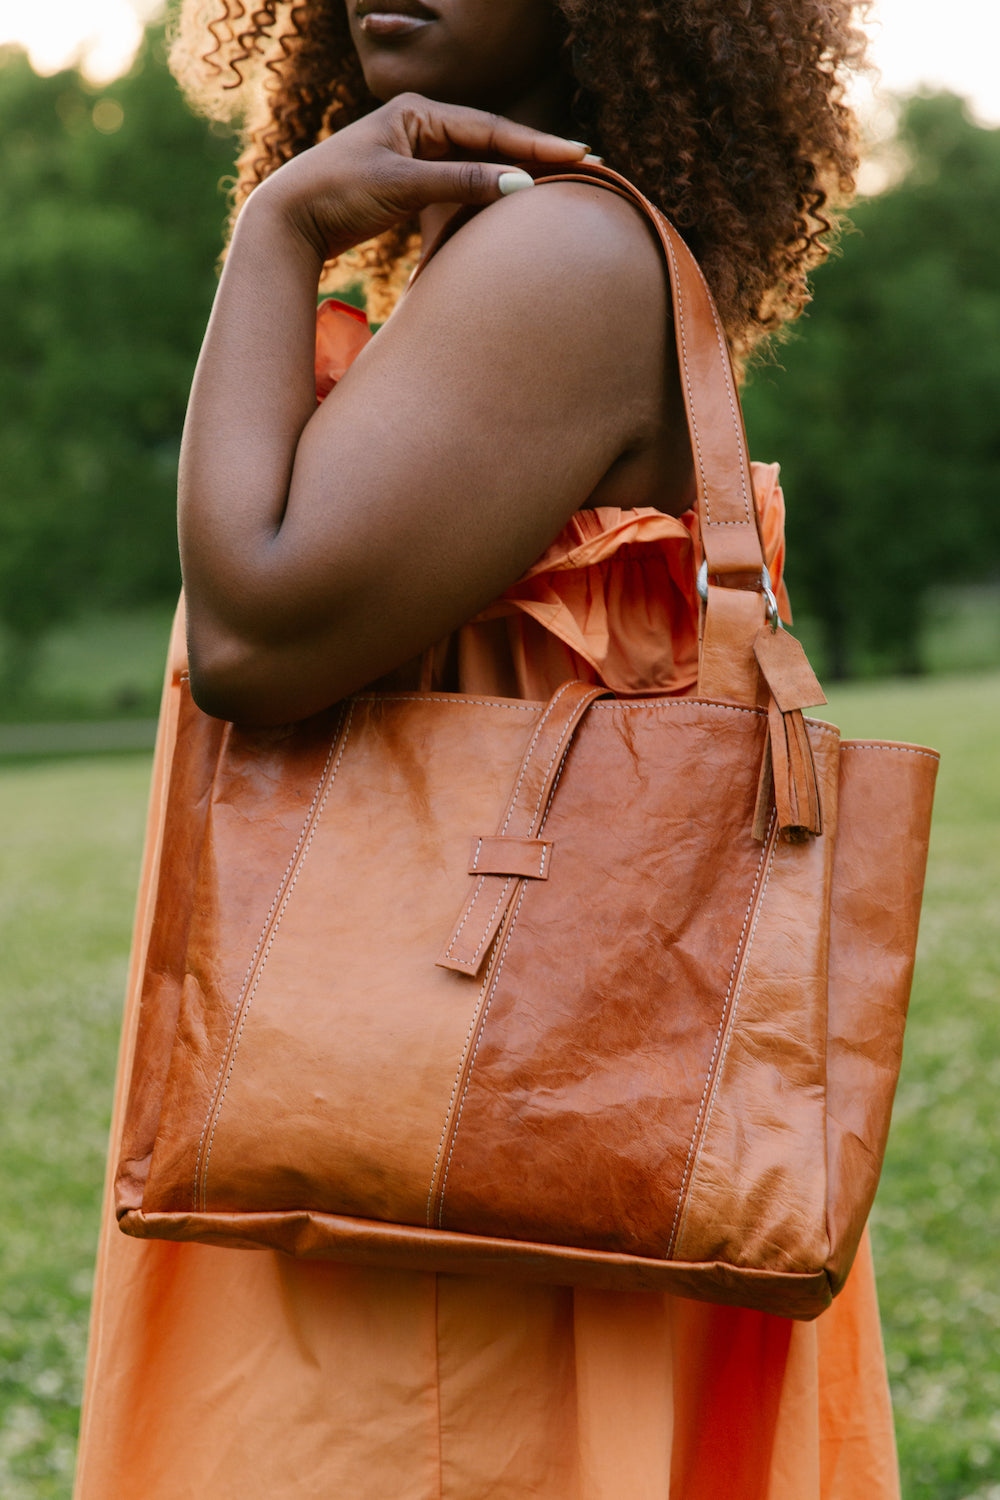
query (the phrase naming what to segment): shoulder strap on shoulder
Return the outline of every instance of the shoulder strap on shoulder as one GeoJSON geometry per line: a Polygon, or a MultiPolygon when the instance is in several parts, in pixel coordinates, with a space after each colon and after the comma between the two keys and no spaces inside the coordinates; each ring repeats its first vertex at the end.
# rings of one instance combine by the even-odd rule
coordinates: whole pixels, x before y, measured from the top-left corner
{"type": "Polygon", "coordinates": [[[683,239],[661,212],[625,178],[606,167],[588,164],[535,179],[539,182],[572,181],[593,183],[618,193],[645,215],[662,248],[670,281],[676,347],[696,474],[699,518],[706,572],[698,687],[699,696],[752,705],[766,699],[752,645],[765,616],[764,590],[767,578],[742,413],[727,339],[707,283],[683,239]]]}
{"type": "MultiPolygon", "coordinates": [[[[646,217],[662,249],[670,283],[676,347],[696,474],[699,521],[707,574],[703,595],[706,599],[699,672],[698,695],[756,705],[762,693],[752,642],[765,616],[764,587],[767,581],[743,418],[727,339],[711,294],[700,268],[678,232],[649,200],[625,178],[607,167],[589,163],[537,176],[536,183],[578,182],[601,186],[628,200],[646,217]]],[[[418,275],[435,253],[476,211],[458,210],[418,266],[418,275]]]]}

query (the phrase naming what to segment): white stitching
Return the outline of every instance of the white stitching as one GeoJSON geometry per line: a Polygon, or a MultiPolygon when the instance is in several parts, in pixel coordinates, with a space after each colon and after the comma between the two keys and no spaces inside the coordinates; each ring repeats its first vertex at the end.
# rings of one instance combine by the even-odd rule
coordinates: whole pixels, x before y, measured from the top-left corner
{"type": "MultiPolygon", "coordinates": [[[[207,1201],[207,1179],[210,1156],[214,1141],[214,1137],[221,1114],[224,1100],[233,1071],[246,1020],[283,916],[293,893],[301,870],[310,849],[331,789],[345,751],[354,710],[353,702],[346,718],[340,742],[340,749],[324,788],[322,778],[312,803],[296,848],[297,853],[314,807],[321,788],[323,788],[323,794],[298,863],[298,867],[285,893],[280,910],[272,928],[259,966],[240,1018],[240,1009],[238,1005],[234,1023],[239,1017],[239,1026],[232,1049],[229,1066],[221,1092],[209,1112],[209,1120],[215,1114],[205,1151],[204,1165],[201,1171],[201,1207],[204,1212],[207,1201]]],[[[336,742],[336,737],[325,765],[329,766],[336,742]]],[[[290,870],[295,859],[294,853],[289,865],[290,870]]],[[[196,1180],[196,1205],[197,1203],[197,1178],[196,1180]]],[[[230,1040],[233,1034],[231,1027],[230,1040]]]]}
{"type": "MultiPolygon", "coordinates": [[[[531,818],[531,827],[535,827],[545,790],[545,786],[554,763],[558,755],[563,754],[567,755],[574,731],[578,727],[579,719],[565,727],[549,761],[542,779],[542,783],[531,818]]],[[[562,768],[560,765],[560,776],[562,768]]]]}
{"type": "Polygon", "coordinates": [[[481,875],[469,903],[446,951],[445,957],[449,957],[457,941],[466,922],[474,911],[476,902],[486,880],[486,875],[481,875]]]}
{"type": "Polygon", "coordinates": [[[542,831],[546,822],[559,784],[566,764],[565,757],[554,780],[548,801],[539,825],[539,834],[542,831]]]}
{"type": "Polygon", "coordinates": [[[887,743],[851,741],[842,741],[841,750],[846,751],[863,751],[872,750],[915,755],[940,761],[940,754],[931,750],[917,747],[887,743]]]}
{"type": "MultiPolygon", "coordinates": [[[[749,961],[750,954],[762,911],[777,848],[775,839],[766,875],[763,882],[751,931],[747,942],[739,984],[735,993],[724,1045],[720,1056],[699,1145],[691,1173],[692,1182],[701,1156],[729,1048],[735,1029],[735,1022],[749,961]]],[[[681,1242],[690,1206],[690,1201],[685,1208],[684,1218],[677,1235],[677,1245],[681,1242]]]]}
{"type": "Polygon", "coordinates": [[[446,1185],[464,1106],[489,1013],[494,999],[507,952],[527,885],[523,884],[515,907],[494,975],[490,996],[482,1015],[479,1031],[451,1135],[451,1142],[442,1178],[439,1196],[438,1227],[442,1226],[446,1185]]]}
{"type": "MultiPolygon", "coordinates": [[[[749,524],[752,518],[747,487],[747,467],[749,463],[732,382],[732,376],[727,347],[713,300],[709,293],[709,304],[722,357],[727,392],[740,458],[740,476],[744,507],[744,521],[749,524]]],[[[743,523],[737,522],[712,523],[715,524],[739,525],[743,523]]]]}
{"type": "MultiPolygon", "coordinates": [[[[767,709],[721,703],[710,700],[691,698],[671,698],[639,699],[618,698],[613,701],[599,701],[592,704],[589,712],[604,710],[613,711],[620,703],[628,707],[637,706],[647,709],[670,710],[696,709],[700,711],[709,710],[714,712],[746,714],[761,719],[767,719],[767,709]]],[[[826,721],[804,716],[804,722],[811,728],[840,739],[840,729],[826,721]]],[[[843,748],[858,742],[841,741],[843,748]]]]}
{"type": "Polygon", "coordinates": [[[437,1153],[433,1164],[427,1202],[426,1225],[431,1228],[433,1214],[433,1200],[437,1170],[447,1136],[452,1106],[459,1086],[465,1061],[478,1018],[483,997],[492,978],[491,971],[487,969],[472,1015],[460,1057],[457,1071],[446,1111],[437,1153]]]}
{"type": "Polygon", "coordinates": [[[272,917],[299,852],[320,793],[337,744],[340,730],[339,724],[332,741],[311,802],[306,814],[298,839],[282,876],[263,924],[240,989],[212,1093],[210,1106],[201,1131],[196,1158],[193,1198],[196,1208],[198,1201],[198,1182],[201,1174],[202,1154],[206,1132],[213,1114],[220,1084],[225,1067],[225,1061],[238,1021],[244,997],[272,917]]]}
{"type": "Polygon", "coordinates": [[[357,694],[357,701],[390,703],[397,702],[434,702],[456,707],[477,706],[532,712],[537,712],[539,702],[517,702],[506,700],[489,700],[466,697],[459,695],[452,697],[435,696],[430,694],[387,694],[357,694]]]}
{"type": "Polygon", "coordinates": [[[479,856],[481,851],[483,840],[481,836],[477,841],[476,849],[471,864],[470,873],[477,873],[479,856]]]}
{"type": "MultiPolygon", "coordinates": [[[[684,366],[687,387],[690,392],[692,386],[690,370],[688,361],[683,302],[679,294],[679,272],[671,241],[667,235],[663,235],[663,240],[674,276],[677,280],[678,291],[677,304],[677,319],[682,361],[684,366]]],[[[691,434],[694,440],[694,444],[701,480],[701,489],[705,499],[706,520],[711,521],[707,479],[705,473],[702,451],[693,401],[689,408],[691,434]]]]}
{"type": "MultiPolygon", "coordinates": [[[[742,713],[766,718],[767,709],[727,704],[708,699],[692,697],[667,697],[658,695],[650,697],[616,696],[613,700],[597,699],[588,706],[587,712],[613,711],[619,704],[650,709],[679,711],[693,708],[724,713],[742,713]]],[[[473,705],[500,708],[513,708],[536,713],[542,705],[538,702],[494,702],[489,700],[433,698],[428,695],[413,696],[395,695],[358,695],[358,701],[371,702],[437,702],[457,706],[473,705]]],[[[806,717],[807,724],[838,736],[839,730],[825,721],[806,717]]],[[[845,745],[858,742],[843,741],[845,745]]]]}
{"type": "MultiPolygon", "coordinates": [[[[617,696],[613,699],[598,699],[588,705],[587,713],[613,711],[620,705],[663,711],[706,710],[721,713],[738,713],[766,719],[767,709],[718,702],[714,700],[694,697],[670,697],[659,695],[645,697],[617,696]]],[[[839,736],[840,731],[825,720],[806,717],[805,722],[817,729],[839,736]]],[[[413,701],[417,702],[430,701],[449,703],[453,700],[422,697],[376,699],[369,695],[362,701],[413,701]]],[[[541,705],[537,703],[513,704],[491,703],[481,700],[481,706],[496,707],[518,707],[536,713],[541,705]]],[[[465,703],[480,703],[480,700],[468,699],[465,703]]],[[[843,741],[844,746],[861,742],[843,741]]]]}
{"type": "Polygon", "coordinates": [[[773,860],[775,844],[770,841],[776,816],[773,810],[768,828],[767,839],[762,849],[734,957],[712,1053],[709,1062],[704,1086],[689,1147],[666,1252],[666,1259],[671,1256],[674,1240],[702,1118],[713,1077],[713,1071],[727,1017],[730,999],[743,951],[743,940],[754,908],[765,860],[769,857],[773,860]]]}

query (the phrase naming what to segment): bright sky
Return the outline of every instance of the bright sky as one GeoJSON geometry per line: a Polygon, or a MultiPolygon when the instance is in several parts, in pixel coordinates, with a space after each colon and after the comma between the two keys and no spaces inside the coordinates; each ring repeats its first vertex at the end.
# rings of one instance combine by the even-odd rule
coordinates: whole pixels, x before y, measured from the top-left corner
{"type": "Polygon", "coordinates": [[[882,71],[882,88],[896,92],[910,92],[922,84],[948,88],[969,98],[980,123],[1000,126],[1000,3],[996,0],[921,0],[875,0],[879,23],[873,29],[875,58],[882,71]]]}
{"type": "Polygon", "coordinates": [[[140,41],[143,23],[163,8],[159,0],[0,0],[0,43],[16,41],[27,48],[33,66],[40,72],[52,72],[79,59],[90,77],[98,83],[110,81],[128,66],[140,41]]]}
{"type": "MultiPolygon", "coordinates": [[[[874,29],[875,55],[883,74],[883,88],[904,93],[923,84],[946,87],[971,98],[977,116],[985,123],[1000,125],[1000,2],[994,0],[922,0],[876,0],[880,23],[874,29]]],[[[95,82],[109,81],[128,64],[141,35],[141,22],[162,8],[160,0],[0,0],[0,43],[15,40],[27,46],[33,63],[40,71],[52,71],[78,57],[95,82]]]]}

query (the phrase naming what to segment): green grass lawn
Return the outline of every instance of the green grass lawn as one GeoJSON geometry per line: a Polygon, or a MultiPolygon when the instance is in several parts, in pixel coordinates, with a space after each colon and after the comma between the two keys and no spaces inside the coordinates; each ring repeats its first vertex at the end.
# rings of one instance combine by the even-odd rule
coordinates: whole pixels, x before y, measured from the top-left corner
{"type": "Polygon", "coordinates": [[[939,748],[942,759],[905,1058],[883,1180],[872,1220],[906,1500],[1000,1500],[1000,1175],[997,1171],[1000,1074],[1000,674],[915,682],[875,684],[832,691],[828,716],[846,733],[915,740],[939,748]]]}
{"type": "MultiPolygon", "coordinates": [[[[1000,1500],[1000,1281],[997,1270],[1000,1204],[995,1173],[1000,1021],[1000,674],[839,688],[827,713],[847,733],[924,741],[941,749],[944,757],[903,1080],[874,1226],[888,1353],[895,1391],[905,1500],[1000,1500]]],[[[148,771],[145,755],[0,765],[0,1074],[5,1098],[0,1146],[0,1361],[0,1493],[4,1500],[66,1500],[69,1490],[107,1119],[148,771]]]]}
{"type": "Polygon", "coordinates": [[[4,1098],[0,1154],[0,1482],[2,1500],[62,1500],[70,1491],[90,1286],[119,1017],[149,768],[148,755],[0,766],[0,1075],[4,1098]]]}

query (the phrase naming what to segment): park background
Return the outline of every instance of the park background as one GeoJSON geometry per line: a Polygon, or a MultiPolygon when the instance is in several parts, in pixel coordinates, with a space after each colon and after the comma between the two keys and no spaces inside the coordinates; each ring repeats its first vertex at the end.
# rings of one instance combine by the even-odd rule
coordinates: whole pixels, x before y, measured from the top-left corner
{"type": "MultiPolygon", "coordinates": [[[[217,183],[232,170],[233,136],[190,115],[168,73],[163,32],[153,18],[124,75],[107,63],[38,74],[17,47],[0,53],[0,914],[0,1233],[0,1491],[6,1500],[65,1500],[69,1493],[115,1045],[165,635],[178,584],[173,511],[177,449],[188,383],[212,293],[225,209],[217,183]]],[[[1000,131],[954,93],[938,90],[880,102],[864,197],[834,257],[815,274],[816,305],[749,381],[746,415],[755,455],[780,458],[789,506],[789,576],[798,630],[831,694],[830,716],[847,733],[924,741],[944,754],[910,1030],[886,1172],[873,1220],[906,1500],[1000,1500],[1000,1307],[995,1113],[1000,972],[1000,286],[1000,131]]]]}

